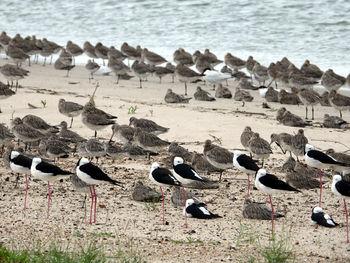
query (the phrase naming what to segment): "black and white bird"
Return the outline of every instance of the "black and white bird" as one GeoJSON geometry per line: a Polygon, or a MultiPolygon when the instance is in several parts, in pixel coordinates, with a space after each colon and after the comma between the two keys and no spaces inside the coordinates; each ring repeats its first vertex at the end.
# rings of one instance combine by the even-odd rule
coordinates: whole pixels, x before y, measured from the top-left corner
{"type": "Polygon", "coordinates": [[[314,146],[310,145],[311,144],[306,144],[305,147],[305,163],[310,166],[319,169],[320,185],[320,192],[319,207],[321,207],[322,199],[322,176],[321,169],[330,168],[340,172],[347,171],[350,169],[349,165],[338,161],[329,155],[317,150],[315,150],[314,146]]]}
{"type": "Polygon", "coordinates": [[[112,179],[98,167],[90,162],[89,160],[83,157],[84,158],[80,158],[77,164],[76,169],[76,173],[79,178],[83,181],[87,183],[89,186],[91,196],[90,219],[89,223],[91,224],[92,222],[92,208],[94,204],[94,218],[93,223],[97,222],[96,221],[96,213],[97,197],[94,185],[99,184],[106,183],[110,183],[114,185],[120,186],[123,184],[120,182],[112,179]]]}
{"type": "Polygon", "coordinates": [[[171,171],[165,168],[161,168],[159,164],[157,162],[153,162],[155,163],[152,163],[151,170],[149,175],[149,179],[154,183],[160,186],[160,190],[162,195],[163,209],[163,224],[165,224],[164,207],[164,194],[162,189],[162,185],[163,187],[170,186],[180,186],[180,184],[175,178],[171,172],[171,171]]]}
{"type": "Polygon", "coordinates": [[[274,230],[274,207],[273,207],[271,195],[275,194],[281,191],[291,191],[300,192],[300,191],[294,188],[278,178],[278,177],[272,174],[268,174],[265,169],[259,169],[257,172],[255,179],[255,184],[256,188],[262,191],[267,194],[268,194],[270,202],[271,208],[272,230],[272,234],[274,230]]]}
{"type": "Polygon", "coordinates": [[[326,213],[323,212],[322,208],[317,206],[318,207],[314,207],[312,211],[311,220],[312,225],[319,225],[331,228],[334,227],[336,227],[338,224],[334,222],[334,221],[330,215],[326,213]]]}
{"type": "Polygon", "coordinates": [[[209,219],[222,218],[220,215],[214,214],[205,208],[203,204],[196,204],[194,200],[193,199],[189,199],[187,200],[186,201],[186,205],[184,209],[184,215],[188,214],[186,215],[189,217],[201,219],[209,219]]]}
{"type": "Polygon", "coordinates": [[[247,173],[248,177],[248,188],[247,197],[245,198],[249,198],[250,190],[250,175],[251,173],[255,174],[260,168],[259,168],[254,160],[248,156],[244,154],[240,151],[239,150],[235,150],[234,152],[233,163],[234,166],[241,171],[247,173]]]}
{"type": "MultiPolygon", "coordinates": [[[[202,182],[207,181],[199,175],[195,170],[194,168],[187,164],[185,164],[183,158],[181,157],[176,156],[173,161],[173,165],[174,175],[177,180],[181,183],[184,197],[185,205],[186,208],[186,199],[185,195],[184,184],[190,184],[196,181],[200,181],[202,182]]],[[[187,217],[185,212],[185,228],[187,228],[187,217]]]]}
{"type": "Polygon", "coordinates": [[[26,210],[26,205],[28,189],[28,174],[31,172],[32,158],[31,158],[19,153],[18,151],[11,151],[9,161],[10,159],[10,167],[13,172],[19,174],[25,174],[26,182],[26,190],[23,210],[26,210]]]}
{"type": "Polygon", "coordinates": [[[350,182],[345,181],[343,180],[341,175],[337,174],[333,176],[333,180],[331,188],[332,192],[336,195],[342,198],[344,202],[344,206],[346,218],[347,239],[347,241],[345,242],[349,243],[349,239],[348,222],[348,214],[346,200],[344,200],[350,198],[350,182]]]}
{"type": "Polygon", "coordinates": [[[52,164],[46,162],[41,159],[41,158],[36,157],[32,159],[31,171],[32,177],[38,179],[49,182],[48,183],[48,201],[47,218],[49,218],[50,203],[51,195],[50,186],[50,182],[62,179],[63,178],[68,178],[68,176],[72,174],[72,172],[66,171],[52,164]]]}

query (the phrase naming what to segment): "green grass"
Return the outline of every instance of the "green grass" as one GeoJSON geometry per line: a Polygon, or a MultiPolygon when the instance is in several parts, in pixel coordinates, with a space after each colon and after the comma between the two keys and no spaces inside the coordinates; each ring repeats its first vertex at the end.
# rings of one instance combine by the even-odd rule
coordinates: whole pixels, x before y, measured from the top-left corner
{"type": "Polygon", "coordinates": [[[133,106],[130,106],[128,110],[128,114],[135,114],[137,109],[138,109],[137,105],[133,106]]]}
{"type": "Polygon", "coordinates": [[[290,262],[294,262],[295,260],[295,254],[290,245],[289,238],[280,238],[280,240],[276,240],[276,236],[273,236],[270,240],[268,245],[265,245],[265,246],[261,248],[261,252],[262,256],[265,260],[265,262],[272,263],[278,262],[279,263],[290,262]]]}
{"type": "Polygon", "coordinates": [[[22,250],[10,249],[0,244],[0,262],[3,263],[90,263],[121,262],[139,263],[144,262],[141,255],[131,246],[127,248],[117,248],[115,254],[109,255],[105,254],[103,245],[97,245],[95,241],[91,241],[88,245],[78,245],[78,248],[68,251],[68,247],[63,247],[54,242],[50,244],[48,248],[44,249],[41,245],[40,241],[38,241],[35,247],[22,250]]]}
{"type": "Polygon", "coordinates": [[[152,200],[150,202],[144,201],[143,200],[143,205],[145,206],[148,211],[158,211],[158,204],[160,200],[160,197],[154,196],[152,196],[152,200]]]}
{"type": "Polygon", "coordinates": [[[194,238],[194,239],[190,237],[187,237],[187,240],[178,240],[170,239],[170,243],[171,242],[175,244],[190,244],[199,243],[203,243],[203,241],[199,238],[194,238]]]}

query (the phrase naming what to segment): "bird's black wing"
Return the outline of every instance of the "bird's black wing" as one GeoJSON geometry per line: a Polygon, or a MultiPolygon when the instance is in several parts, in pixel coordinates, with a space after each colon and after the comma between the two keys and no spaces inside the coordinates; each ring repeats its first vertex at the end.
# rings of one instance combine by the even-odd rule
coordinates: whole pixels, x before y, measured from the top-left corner
{"type": "Polygon", "coordinates": [[[170,170],[169,170],[165,168],[156,168],[152,173],[152,175],[156,181],[163,184],[172,185],[180,185],[180,183],[175,179],[170,170]]]}
{"type": "Polygon", "coordinates": [[[195,170],[195,169],[190,166],[186,164],[182,163],[175,166],[173,166],[174,171],[179,175],[184,178],[186,179],[190,179],[200,181],[204,181],[204,179],[200,176],[199,175],[195,170]]]}
{"type": "Polygon", "coordinates": [[[350,197],[350,183],[342,180],[342,181],[337,182],[335,185],[335,187],[339,193],[345,196],[350,197]]]}
{"type": "Polygon", "coordinates": [[[339,162],[334,159],[328,155],[320,151],[315,150],[311,150],[307,152],[307,155],[312,158],[318,160],[323,163],[327,164],[342,165],[346,165],[344,164],[339,162]]]}
{"type": "Polygon", "coordinates": [[[31,168],[32,160],[32,159],[28,157],[21,154],[16,157],[10,160],[14,163],[14,164],[19,165],[26,168],[30,169],[31,168]]]}
{"type": "Polygon", "coordinates": [[[246,168],[247,170],[251,170],[256,172],[257,171],[260,169],[254,161],[253,159],[248,156],[244,154],[242,154],[237,158],[237,162],[242,166],[246,168]]]}
{"type": "Polygon", "coordinates": [[[112,179],[98,167],[89,162],[80,166],[79,169],[83,172],[87,174],[93,179],[102,181],[106,181],[116,185],[122,184],[122,183],[112,179]]]}
{"type": "Polygon", "coordinates": [[[325,212],[321,212],[319,213],[312,213],[311,219],[317,223],[319,225],[321,225],[327,227],[334,227],[338,225],[338,224],[334,222],[332,218],[327,214],[323,213],[325,212]],[[328,222],[329,221],[331,222],[328,222]],[[334,224],[331,224],[332,223],[334,224]]]}
{"type": "Polygon", "coordinates": [[[191,214],[192,216],[192,217],[200,219],[205,219],[220,218],[221,216],[214,214],[207,210],[204,206],[200,206],[194,203],[194,204],[189,205],[186,209],[186,213],[191,214]]]}
{"type": "Polygon", "coordinates": [[[259,179],[262,184],[273,189],[283,190],[288,191],[293,191],[300,192],[300,191],[294,188],[283,181],[279,179],[274,175],[270,174],[266,174],[259,179]]]}
{"type": "Polygon", "coordinates": [[[49,163],[42,161],[36,166],[36,169],[44,173],[51,173],[55,175],[68,175],[73,173],[68,171],[63,170],[59,167],[49,163]]]}

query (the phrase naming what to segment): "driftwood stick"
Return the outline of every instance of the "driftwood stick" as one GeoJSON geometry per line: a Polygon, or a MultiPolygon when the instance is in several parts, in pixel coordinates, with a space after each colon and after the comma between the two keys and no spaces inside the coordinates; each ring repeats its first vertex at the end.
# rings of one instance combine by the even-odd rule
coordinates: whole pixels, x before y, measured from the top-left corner
{"type": "Polygon", "coordinates": [[[350,151],[350,147],[349,147],[343,143],[338,141],[332,140],[318,139],[312,139],[312,141],[317,141],[326,142],[337,143],[342,145],[348,149],[348,150],[345,152],[350,151]]]}

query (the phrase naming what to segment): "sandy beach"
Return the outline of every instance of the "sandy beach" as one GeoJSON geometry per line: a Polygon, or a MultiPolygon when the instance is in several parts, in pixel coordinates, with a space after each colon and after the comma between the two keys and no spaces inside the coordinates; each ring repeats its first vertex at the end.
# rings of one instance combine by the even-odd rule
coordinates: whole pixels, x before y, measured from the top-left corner
{"type": "MultiPolygon", "coordinates": [[[[170,200],[171,190],[165,191],[166,225],[161,224],[161,202],[154,211],[143,203],[132,200],[131,195],[135,182],[140,181],[158,190],[148,179],[151,162],[156,161],[162,164],[169,155],[165,150],[158,156],[136,161],[125,158],[113,161],[108,158],[102,158],[101,168],[113,178],[125,183],[124,189],[107,185],[97,186],[98,201],[97,224],[87,225],[84,209],[80,209],[83,195],[75,192],[69,180],[52,184],[52,202],[50,219],[46,220],[47,196],[47,186],[45,182],[29,180],[27,211],[22,211],[26,180],[22,176],[18,188],[14,188],[16,177],[0,163],[0,210],[2,214],[0,222],[0,242],[9,247],[32,247],[38,239],[43,242],[54,241],[72,246],[92,240],[104,245],[107,251],[114,251],[120,247],[131,247],[140,253],[147,262],[247,262],[249,255],[259,255],[258,243],[246,241],[247,237],[258,238],[261,246],[268,245],[272,222],[243,219],[242,209],[247,187],[246,175],[234,168],[224,172],[220,188],[213,190],[192,190],[206,203],[209,210],[224,217],[220,219],[206,221],[188,219],[189,229],[184,229],[183,207],[174,208],[170,200]]],[[[175,79],[175,83],[171,83],[171,77],[164,77],[160,85],[158,77],[151,77],[139,88],[139,80],[136,76],[130,80],[122,80],[116,85],[116,76],[96,76],[90,83],[88,79],[89,72],[82,66],[76,66],[70,73],[69,78],[64,77],[67,72],[54,70],[53,65],[44,66],[35,64],[30,67],[25,66],[30,72],[27,78],[19,81],[21,86],[15,95],[1,102],[0,122],[9,126],[12,117],[22,117],[28,114],[35,114],[54,125],[70,120],[58,112],[58,100],[62,98],[82,104],[88,101],[98,81],[99,85],[95,98],[96,106],[118,117],[118,124],[128,124],[131,116],[150,119],[170,129],[168,133],[160,135],[162,139],[178,142],[191,151],[203,152],[203,144],[206,139],[219,138],[223,147],[230,150],[241,149],[240,136],[245,126],[249,126],[263,138],[269,141],[272,132],[297,134],[298,128],[284,126],[276,121],[276,112],[282,105],[277,103],[268,103],[271,109],[262,109],[263,100],[257,91],[250,91],[255,100],[244,104],[232,99],[217,99],[213,102],[191,100],[188,104],[168,104],[163,101],[168,88],[179,94],[184,94],[184,84],[175,79]],[[133,114],[128,113],[130,107],[138,106],[133,114]],[[29,108],[28,103],[38,107],[37,109],[29,108]],[[41,100],[46,101],[46,108],[42,106],[41,100]]],[[[310,223],[311,209],[318,204],[319,190],[305,190],[301,193],[283,193],[273,197],[276,210],[282,211],[286,216],[275,221],[277,238],[288,238],[288,244],[295,253],[296,262],[350,262],[350,246],[346,242],[346,227],[342,201],[331,192],[331,178],[325,178],[323,208],[341,226],[331,229],[320,227],[316,229],[310,223]]],[[[304,129],[309,142],[321,150],[332,148],[343,153],[350,149],[350,137],[347,130],[321,128],[324,114],[339,115],[333,107],[322,107],[318,105],[315,109],[315,120],[304,129]]],[[[274,144],[273,154],[265,163],[265,168],[271,173],[284,177],[280,169],[287,158],[274,144]]],[[[86,128],[78,115],[74,120],[72,129],[88,139],[95,133],[86,128]]],[[[60,167],[73,171],[80,156],[75,154],[69,158],[58,162],[60,167]]],[[[283,105],[293,113],[305,118],[305,107],[301,105],[283,105]]],[[[253,189],[251,199],[269,204],[268,195],[253,189]]],[[[111,128],[97,132],[100,139],[106,141],[111,137],[111,128]]],[[[198,84],[188,84],[188,94],[192,97],[198,84]]],[[[212,87],[201,82],[200,86],[214,95],[212,87]]],[[[237,83],[229,79],[229,88],[233,94],[237,83]]],[[[349,112],[343,112],[343,119],[350,121],[349,112]]],[[[217,181],[219,174],[210,174],[210,178],[217,181]]],[[[6,79],[0,74],[0,80],[6,84],[6,79]]],[[[1,59],[0,66],[9,61],[1,59]]]]}

